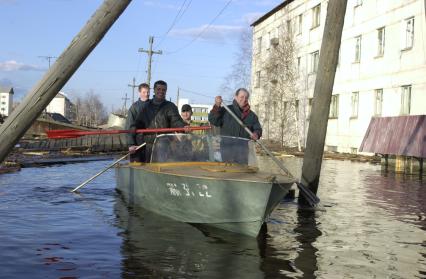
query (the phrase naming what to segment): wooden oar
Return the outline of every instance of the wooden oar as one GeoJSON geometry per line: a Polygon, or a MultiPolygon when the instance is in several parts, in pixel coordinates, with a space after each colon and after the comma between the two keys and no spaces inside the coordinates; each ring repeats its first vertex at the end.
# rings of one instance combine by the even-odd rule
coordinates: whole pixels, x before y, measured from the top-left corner
{"type": "MultiPolygon", "coordinates": [[[[311,207],[314,207],[320,200],[311,190],[307,188],[302,184],[297,181],[295,182],[298,187],[300,191],[307,201],[311,207]]],[[[277,165],[279,167],[289,176],[293,179],[294,179],[294,177],[281,161],[276,158],[259,140],[255,140],[255,141],[277,165]]],[[[223,106],[228,113],[236,120],[239,125],[241,125],[250,136],[253,136],[253,134],[249,128],[245,126],[243,122],[230,110],[226,104],[223,104],[223,106]]]]}
{"type": "MultiPolygon", "coordinates": [[[[97,177],[102,174],[115,165],[119,162],[127,157],[130,153],[130,152],[128,153],[117,160],[115,161],[110,165],[106,168],[100,172],[96,174],[72,190],[71,191],[71,192],[75,192],[79,189],[84,186],[91,181],[97,177]]],[[[140,149],[141,148],[146,145],[146,143],[140,144],[142,145],[137,146],[136,150],[140,149]]]]}
{"type": "Polygon", "coordinates": [[[87,131],[67,129],[68,130],[46,130],[46,133],[49,139],[74,138],[89,135],[107,135],[111,134],[134,133],[157,133],[180,132],[185,132],[189,130],[191,131],[202,130],[207,130],[212,128],[209,126],[187,126],[189,127],[169,128],[151,128],[147,129],[125,130],[107,130],[87,131]]]}

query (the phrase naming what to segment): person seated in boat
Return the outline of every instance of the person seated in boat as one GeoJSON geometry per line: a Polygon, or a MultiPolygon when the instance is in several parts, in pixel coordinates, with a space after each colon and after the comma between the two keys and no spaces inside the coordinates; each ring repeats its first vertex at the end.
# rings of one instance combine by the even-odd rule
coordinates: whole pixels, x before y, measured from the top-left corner
{"type": "MultiPolygon", "coordinates": [[[[262,132],[262,128],[256,114],[251,110],[248,102],[249,98],[249,91],[244,88],[238,88],[235,93],[233,103],[227,107],[238,117],[239,117],[244,124],[253,134],[251,137],[245,130],[222,106],[223,101],[221,96],[216,96],[214,105],[208,116],[209,122],[215,126],[220,127],[220,134],[224,136],[238,137],[255,140],[260,139],[262,132]]],[[[227,144],[231,142],[225,138],[222,138],[221,143],[221,154],[223,162],[231,162],[247,164],[248,160],[247,146],[244,143],[239,146],[231,145],[227,144]],[[235,148],[240,149],[236,152],[235,148]]]]}
{"type": "Polygon", "coordinates": [[[188,104],[184,104],[181,109],[181,116],[184,122],[188,125],[193,125],[193,120],[192,122],[191,118],[193,114],[192,107],[188,104]]]}
{"type": "MultiPolygon", "coordinates": [[[[138,129],[159,128],[176,128],[188,126],[183,120],[180,115],[177,106],[173,103],[166,100],[167,84],[164,80],[159,80],[154,83],[154,97],[146,102],[143,107],[136,120],[136,126],[138,129]]],[[[145,134],[144,139],[146,143],[145,150],[145,162],[149,162],[151,157],[152,147],[157,134],[145,134]]]]}
{"type": "MultiPolygon", "coordinates": [[[[146,83],[141,83],[138,87],[139,97],[137,101],[132,104],[128,111],[126,122],[126,129],[131,130],[140,129],[136,125],[136,121],[137,117],[141,111],[145,103],[148,102],[150,94],[150,86],[146,83]]],[[[146,162],[145,158],[146,156],[144,147],[136,151],[135,151],[137,146],[143,143],[143,134],[129,133],[127,136],[127,141],[129,146],[130,158],[130,162],[146,162]]]]}

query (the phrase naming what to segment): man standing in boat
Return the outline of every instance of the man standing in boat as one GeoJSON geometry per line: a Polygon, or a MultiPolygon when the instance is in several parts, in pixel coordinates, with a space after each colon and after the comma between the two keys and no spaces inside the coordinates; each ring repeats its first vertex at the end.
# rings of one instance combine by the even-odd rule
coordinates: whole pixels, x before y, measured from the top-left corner
{"type": "MultiPolygon", "coordinates": [[[[257,116],[254,112],[250,110],[250,106],[248,102],[249,98],[249,93],[247,89],[243,88],[239,88],[235,93],[233,103],[232,105],[228,105],[228,108],[238,117],[239,117],[246,127],[251,130],[254,136],[250,136],[238,122],[221,106],[223,101],[221,96],[216,96],[214,105],[208,116],[208,119],[211,124],[220,128],[220,134],[226,136],[238,137],[257,140],[262,136],[262,129],[257,116]]],[[[222,159],[226,161],[230,160],[235,162],[244,163],[248,160],[247,155],[247,146],[241,146],[241,150],[238,152],[226,152],[222,149],[222,159]],[[226,154],[236,154],[236,153],[240,154],[242,158],[226,158],[226,154]]],[[[224,141],[221,146],[221,147],[226,145],[224,141]]]]}
{"type": "MultiPolygon", "coordinates": [[[[148,83],[142,83],[138,86],[139,98],[136,102],[132,104],[128,111],[126,122],[126,129],[129,130],[140,129],[136,125],[136,120],[142,109],[145,103],[148,102],[150,94],[150,89],[148,83]]],[[[145,150],[146,149],[142,148],[136,151],[137,146],[144,142],[143,138],[143,134],[129,133],[127,139],[129,147],[130,157],[130,161],[143,162],[145,161],[145,150]]]]}
{"type": "MultiPolygon", "coordinates": [[[[187,125],[180,116],[177,106],[173,103],[165,99],[167,90],[167,82],[159,80],[154,83],[154,97],[146,102],[143,107],[136,120],[136,126],[138,129],[159,128],[179,128],[187,126],[187,125]]],[[[157,135],[158,134],[147,134],[143,136],[146,143],[145,150],[146,154],[145,158],[145,162],[149,162],[151,158],[152,146],[157,135]]]]}

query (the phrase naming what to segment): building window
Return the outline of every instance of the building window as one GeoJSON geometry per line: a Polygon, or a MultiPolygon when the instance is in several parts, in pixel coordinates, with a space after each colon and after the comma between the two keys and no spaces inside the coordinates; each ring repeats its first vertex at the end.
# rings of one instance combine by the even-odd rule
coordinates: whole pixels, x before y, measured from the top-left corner
{"type": "Polygon", "coordinates": [[[376,89],[375,92],[374,110],[374,115],[377,116],[381,116],[382,114],[383,95],[383,89],[376,89]]]}
{"type": "Polygon", "coordinates": [[[7,102],[2,102],[3,105],[7,104],[5,103],[7,102]]]}
{"type": "Polygon", "coordinates": [[[262,45],[262,37],[259,37],[257,40],[257,53],[261,53],[262,45]]]}
{"type": "Polygon", "coordinates": [[[329,118],[337,118],[338,116],[338,108],[339,96],[337,93],[336,95],[332,95],[331,100],[330,107],[329,118]]]}
{"type": "Polygon", "coordinates": [[[355,5],[354,6],[355,8],[361,6],[363,2],[362,0],[355,0],[355,5]]]}
{"type": "Polygon", "coordinates": [[[287,20],[286,23],[287,32],[289,35],[292,34],[291,20],[287,20]]]}
{"type": "Polygon", "coordinates": [[[320,4],[312,8],[312,29],[318,27],[320,24],[320,18],[321,6],[320,4]]]}
{"type": "Polygon", "coordinates": [[[357,118],[358,116],[359,97],[359,92],[353,92],[351,98],[351,118],[357,118]]]}
{"type": "Polygon", "coordinates": [[[355,50],[354,59],[354,63],[358,63],[360,62],[361,54],[361,45],[362,35],[355,37],[355,50]]]}
{"type": "Polygon", "coordinates": [[[300,73],[301,69],[301,57],[297,57],[297,72],[300,73]]]}
{"type": "Polygon", "coordinates": [[[414,17],[412,17],[410,18],[405,20],[405,49],[409,49],[413,47],[414,37],[414,17]]]}
{"type": "Polygon", "coordinates": [[[266,49],[269,50],[270,48],[271,42],[270,44],[271,38],[271,32],[268,32],[267,35],[266,49]]]}
{"type": "Polygon", "coordinates": [[[377,37],[378,41],[377,56],[379,57],[384,55],[385,41],[385,27],[383,27],[378,29],[377,30],[377,37]]]}
{"type": "Polygon", "coordinates": [[[310,73],[316,73],[318,69],[319,57],[319,51],[314,51],[316,52],[311,53],[311,60],[310,73]]]}
{"type": "Polygon", "coordinates": [[[259,71],[256,72],[255,87],[259,88],[257,87],[260,87],[260,80],[261,72],[259,71]]]}
{"type": "Polygon", "coordinates": [[[408,86],[402,86],[401,99],[401,115],[408,115],[410,114],[411,102],[411,85],[406,85],[408,86]]]}
{"type": "Polygon", "coordinates": [[[295,107],[296,119],[299,119],[299,100],[296,100],[295,103],[295,107]]]}
{"type": "Polygon", "coordinates": [[[275,100],[273,103],[273,120],[276,120],[277,118],[277,103],[275,100]]]}
{"type": "Polygon", "coordinates": [[[309,98],[308,101],[308,106],[307,115],[307,119],[309,119],[311,114],[312,108],[313,98],[309,98]]]}
{"type": "Polygon", "coordinates": [[[296,29],[297,35],[303,34],[302,33],[302,29],[303,19],[303,14],[301,14],[297,16],[297,31],[296,29]]]}

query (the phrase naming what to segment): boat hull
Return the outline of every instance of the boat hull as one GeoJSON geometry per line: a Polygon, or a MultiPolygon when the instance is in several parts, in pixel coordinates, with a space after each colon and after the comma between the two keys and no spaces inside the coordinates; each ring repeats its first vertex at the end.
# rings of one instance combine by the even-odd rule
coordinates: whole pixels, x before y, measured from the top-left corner
{"type": "Polygon", "coordinates": [[[293,183],[286,183],[251,181],[228,179],[220,179],[187,175],[174,174],[154,171],[147,168],[124,165],[120,165],[116,168],[117,188],[129,204],[135,204],[158,214],[183,222],[206,225],[226,230],[251,236],[257,236],[262,225],[274,208],[287,193],[293,183]]]}

